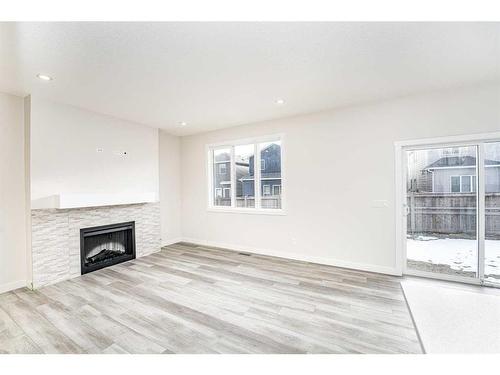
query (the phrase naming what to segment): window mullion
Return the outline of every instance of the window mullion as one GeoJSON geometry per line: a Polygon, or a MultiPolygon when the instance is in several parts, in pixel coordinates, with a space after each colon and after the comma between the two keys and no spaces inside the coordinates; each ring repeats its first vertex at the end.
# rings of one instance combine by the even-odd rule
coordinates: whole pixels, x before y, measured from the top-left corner
{"type": "Polygon", "coordinates": [[[255,143],[254,146],[255,163],[254,168],[254,185],[255,205],[256,209],[260,209],[261,207],[261,195],[260,188],[261,182],[260,184],[261,168],[261,157],[258,143],[255,143]]]}

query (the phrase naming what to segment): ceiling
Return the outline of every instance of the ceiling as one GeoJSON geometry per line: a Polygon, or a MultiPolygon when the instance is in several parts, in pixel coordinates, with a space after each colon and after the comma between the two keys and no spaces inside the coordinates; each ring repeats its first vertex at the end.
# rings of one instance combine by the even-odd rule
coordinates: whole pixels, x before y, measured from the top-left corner
{"type": "Polygon", "coordinates": [[[173,134],[184,135],[247,123],[311,112],[351,104],[474,83],[500,80],[500,23],[4,23],[0,24],[0,91],[21,95],[34,94],[56,101],[124,119],[165,129],[173,134]],[[39,72],[51,76],[55,79],[46,83],[35,77],[39,72]],[[283,99],[285,104],[276,104],[277,99],[283,99]]]}

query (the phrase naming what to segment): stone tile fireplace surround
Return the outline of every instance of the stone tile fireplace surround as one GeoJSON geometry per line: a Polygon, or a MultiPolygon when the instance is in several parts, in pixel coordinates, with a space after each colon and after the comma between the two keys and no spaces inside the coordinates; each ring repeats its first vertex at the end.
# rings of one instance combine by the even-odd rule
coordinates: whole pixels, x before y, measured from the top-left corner
{"type": "Polygon", "coordinates": [[[32,227],[32,247],[33,287],[37,288],[81,275],[80,242],[80,229],[85,228],[131,221],[135,221],[136,257],[140,257],[160,250],[160,211],[159,202],[151,203],[66,209],[36,209],[31,211],[32,227]]]}

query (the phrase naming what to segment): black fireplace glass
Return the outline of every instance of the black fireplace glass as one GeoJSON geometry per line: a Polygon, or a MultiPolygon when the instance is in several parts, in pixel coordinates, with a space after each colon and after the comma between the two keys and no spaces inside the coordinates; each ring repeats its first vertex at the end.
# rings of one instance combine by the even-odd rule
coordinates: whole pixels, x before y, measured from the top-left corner
{"type": "Polygon", "coordinates": [[[81,274],[83,274],[136,258],[135,245],[135,222],[129,222],[88,228],[80,229],[81,274]]]}

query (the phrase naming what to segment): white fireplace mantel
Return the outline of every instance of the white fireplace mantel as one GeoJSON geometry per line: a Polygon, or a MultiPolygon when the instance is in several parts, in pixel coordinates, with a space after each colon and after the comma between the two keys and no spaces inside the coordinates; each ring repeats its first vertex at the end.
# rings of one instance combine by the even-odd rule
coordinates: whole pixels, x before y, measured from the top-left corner
{"type": "Polygon", "coordinates": [[[31,201],[31,209],[66,209],[75,208],[94,207],[120,205],[147,203],[158,202],[157,195],[155,192],[143,192],[141,193],[120,193],[116,194],[96,193],[65,193],[37,199],[31,201]]]}

